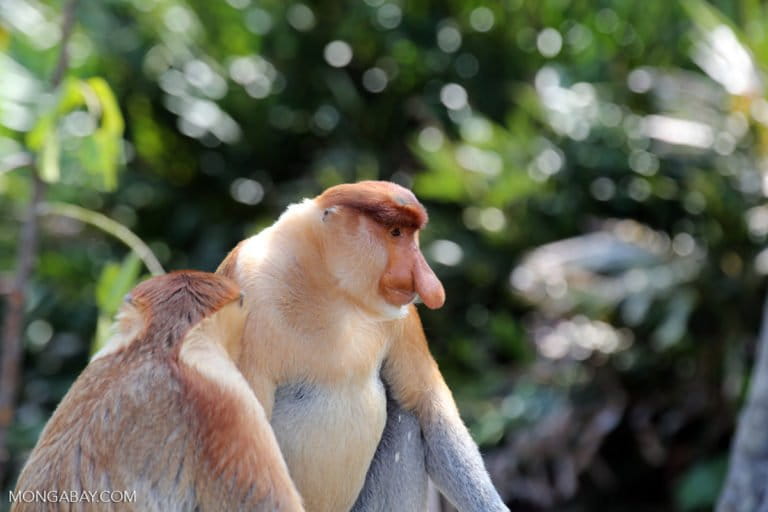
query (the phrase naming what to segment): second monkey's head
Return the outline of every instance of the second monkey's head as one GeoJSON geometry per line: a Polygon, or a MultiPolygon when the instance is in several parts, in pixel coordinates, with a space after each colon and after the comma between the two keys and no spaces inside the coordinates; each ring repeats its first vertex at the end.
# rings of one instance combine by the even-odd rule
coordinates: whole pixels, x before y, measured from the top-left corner
{"type": "Polygon", "coordinates": [[[128,348],[141,345],[154,351],[175,351],[189,331],[204,322],[209,333],[229,351],[239,343],[246,314],[243,308],[242,294],[237,284],[226,277],[204,272],[186,270],[153,277],[137,285],[127,296],[117,315],[112,337],[93,359],[97,359],[128,348]]]}
{"type": "Polygon", "coordinates": [[[427,307],[434,309],[441,307],[445,300],[445,293],[442,285],[426,261],[419,247],[419,231],[427,224],[427,213],[411,191],[393,183],[378,181],[364,181],[359,183],[339,185],[328,189],[313,200],[322,212],[322,238],[328,264],[340,286],[369,309],[381,311],[388,317],[405,316],[408,306],[418,296],[427,307]]]}

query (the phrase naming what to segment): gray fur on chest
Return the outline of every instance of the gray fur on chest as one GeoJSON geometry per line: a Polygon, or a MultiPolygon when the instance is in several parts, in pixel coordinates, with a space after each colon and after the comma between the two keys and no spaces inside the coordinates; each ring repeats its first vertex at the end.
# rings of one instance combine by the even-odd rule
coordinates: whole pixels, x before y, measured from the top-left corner
{"type": "Polygon", "coordinates": [[[298,382],[279,386],[275,392],[275,404],[297,404],[306,403],[316,399],[318,395],[321,391],[315,386],[306,382],[298,382]]]}

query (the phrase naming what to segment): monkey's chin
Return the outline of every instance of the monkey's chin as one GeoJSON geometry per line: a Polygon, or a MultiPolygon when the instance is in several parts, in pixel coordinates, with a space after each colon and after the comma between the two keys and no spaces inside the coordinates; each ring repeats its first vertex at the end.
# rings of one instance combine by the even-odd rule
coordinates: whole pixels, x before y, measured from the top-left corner
{"type": "Polygon", "coordinates": [[[384,320],[393,320],[405,318],[408,314],[410,304],[414,303],[417,299],[418,295],[414,293],[406,292],[394,289],[385,289],[385,292],[381,298],[380,306],[377,309],[384,320]]]}
{"type": "Polygon", "coordinates": [[[384,320],[392,320],[403,319],[408,315],[409,311],[408,307],[410,303],[402,305],[395,305],[388,303],[384,303],[382,309],[381,307],[380,312],[384,320]]]}

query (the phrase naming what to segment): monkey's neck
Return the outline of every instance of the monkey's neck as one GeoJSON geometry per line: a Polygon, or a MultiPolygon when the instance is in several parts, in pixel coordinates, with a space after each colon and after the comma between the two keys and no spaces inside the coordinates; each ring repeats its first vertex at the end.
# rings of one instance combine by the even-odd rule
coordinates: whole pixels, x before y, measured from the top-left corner
{"type": "Polygon", "coordinates": [[[327,272],[317,272],[317,266],[322,263],[317,261],[311,262],[298,259],[285,259],[276,273],[272,275],[274,289],[278,290],[278,302],[281,316],[286,325],[290,325],[297,331],[309,330],[313,337],[322,334],[333,337],[343,334],[339,331],[357,327],[369,329],[377,323],[368,312],[356,306],[343,290],[332,280],[327,272]]]}
{"type": "MultiPolygon", "coordinates": [[[[285,215],[274,225],[250,240],[245,247],[245,260],[242,275],[255,280],[249,288],[257,301],[263,294],[277,310],[285,326],[301,330],[301,326],[309,326],[314,330],[326,327],[318,325],[318,319],[324,319],[324,324],[337,324],[346,322],[343,305],[344,298],[329,273],[321,270],[325,265],[321,243],[311,230],[305,229],[311,211],[288,211],[294,215],[289,217],[285,215]]],[[[291,208],[306,210],[310,206],[302,204],[291,208]]]]}
{"type": "Polygon", "coordinates": [[[246,301],[251,303],[247,330],[254,332],[260,348],[256,349],[254,344],[246,344],[239,360],[247,378],[252,379],[257,371],[248,368],[261,368],[277,382],[285,382],[312,375],[312,381],[330,383],[354,383],[367,382],[377,371],[389,339],[380,323],[358,308],[352,307],[329,273],[323,271],[322,251],[315,246],[317,240],[312,235],[280,222],[245,242],[240,251],[237,275],[246,295],[246,301]]]}

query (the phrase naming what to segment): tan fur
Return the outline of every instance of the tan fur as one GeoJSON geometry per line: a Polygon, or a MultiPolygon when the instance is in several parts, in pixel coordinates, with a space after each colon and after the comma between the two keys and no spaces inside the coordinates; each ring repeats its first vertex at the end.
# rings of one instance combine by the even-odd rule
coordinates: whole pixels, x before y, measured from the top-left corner
{"type": "Polygon", "coordinates": [[[317,198],[290,207],[274,225],[242,243],[223,261],[218,271],[237,281],[246,293],[247,320],[243,349],[237,364],[267,412],[290,471],[309,512],[333,512],[350,510],[359,493],[386,422],[386,400],[380,377],[382,363],[398,400],[428,420],[436,408],[447,410],[452,421],[458,420],[455,404],[428,349],[416,310],[410,303],[416,292],[428,294],[431,306],[442,306],[444,291],[418,249],[418,230],[426,221],[426,213],[410,192],[391,183],[366,182],[332,188],[317,198]]]}
{"type": "Polygon", "coordinates": [[[383,369],[383,374],[386,381],[392,384],[394,393],[399,403],[409,410],[416,411],[418,417],[424,422],[429,422],[436,411],[460,422],[460,417],[451,393],[444,380],[429,350],[426,338],[416,309],[412,304],[410,313],[403,321],[395,323],[391,326],[393,343],[387,355],[386,363],[383,369]]]}
{"type": "MultiPolygon", "coordinates": [[[[302,506],[262,408],[231,359],[239,354],[245,313],[240,304],[240,289],[227,278],[199,272],[180,272],[150,279],[135,288],[118,318],[115,337],[79,376],[48,423],[19,478],[15,491],[135,491],[135,503],[71,504],[71,510],[126,510],[149,511],[198,510],[262,510],[301,511],[302,506]]],[[[40,502],[14,505],[13,511],[46,509],[40,502]]]]}

